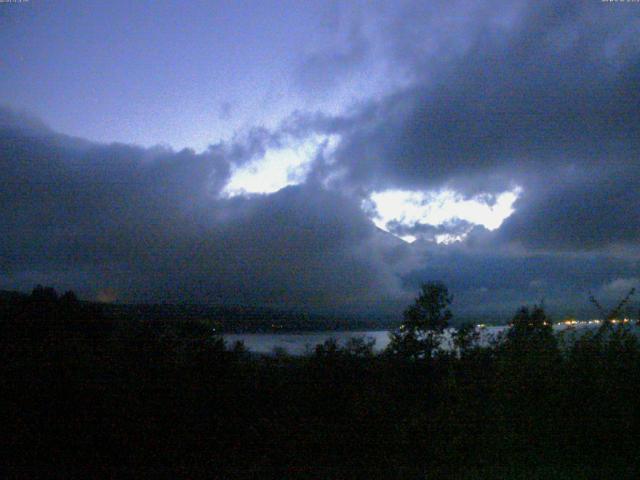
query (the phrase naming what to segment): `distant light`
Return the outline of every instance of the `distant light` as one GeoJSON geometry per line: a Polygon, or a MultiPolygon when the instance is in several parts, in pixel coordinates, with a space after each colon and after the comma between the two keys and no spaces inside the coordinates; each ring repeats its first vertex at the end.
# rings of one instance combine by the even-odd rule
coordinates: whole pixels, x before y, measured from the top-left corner
{"type": "MultiPolygon", "coordinates": [[[[363,202],[363,207],[369,214],[372,220],[380,229],[393,233],[392,223],[411,228],[419,224],[439,226],[455,220],[462,220],[468,222],[472,225],[481,225],[490,230],[494,230],[500,227],[504,220],[514,212],[513,205],[523,190],[518,186],[511,190],[503,192],[496,196],[492,206],[487,200],[487,195],[478,195],[470,199],[466,199],[460,194],[451,190],[433,191],[427,192],[403,190],[389,190],[371,193],[368,201],[363,202]]],[[[468,233],[470,229],[460,234],[443,233],[435,236],[435,242],[445,244],[462,240],[468,233]]],[[[415,235],[398,236],[409,243],[417,240],[415,235]]]]}

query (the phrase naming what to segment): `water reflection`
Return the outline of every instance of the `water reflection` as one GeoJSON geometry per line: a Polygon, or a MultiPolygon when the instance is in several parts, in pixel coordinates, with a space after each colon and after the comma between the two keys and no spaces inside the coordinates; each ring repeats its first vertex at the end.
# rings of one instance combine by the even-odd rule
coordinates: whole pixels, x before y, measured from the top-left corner
{"type": "MultiPolygon", "coordinates": [[[[313,351],[316,345],[321,344],[330,338],[336,338],[341,346],[350,338],[357,337],[363,337],[375,340],[374,352],[382,352],[390,343],[389,330],[372,330],[370,331],[332,331],[297,333],[263,333],[225,334],[224,337],[228,345],[232,345],[235,341],[242,341],[247,349],[253,353],[266,354],[273,354],[275,349],[286,351],[289,355],[303,355],[313,351]]],[[[599,321],[579,322],[567,322],[554,323],[553,328],[556,332],[564,332],[569,333],[574,332],[581,334],[589,330],[596,330],[600,325],[599,321]]],[[[509,327],[505,326],[491,326],[479,325],[475,328],[479,335],[478,341],[480,346],[486,346],[498,337],[509,327]]],[[[453,336],[457,330],[452,328],[444,332],[441,348],[447,350],[453,349],[453,336]]],[[[632,330],[636,333],[640,333],[638,326],[632,326],[632,330]]]]}
{"type": "MultiPolygon", "coordinates": [[[[336,338],[341,346],[350,338],[359,337],[375,339],[374,352],[382,352],[390,342],[390,330],[379,330],[377,331],[337,331],[298,333],[282,333],[266,334],[262,333],[250,334],[227,334],[223,336],[229,345],[239,340],[243,342],[248,350],[255,353],[268,354],[273,353],[275,348],[282,349],[292,355],[302,355],[313,350],[317,344],[321,344],[330,338],[336,338]]],[[[481,344],[486,344],[507,327],[487,327],[479,329],[481,344]]],[[[448,349],[452,348],[452,335],[456,330],[451,329],[444,334],[442,348],[448,349]]]]}

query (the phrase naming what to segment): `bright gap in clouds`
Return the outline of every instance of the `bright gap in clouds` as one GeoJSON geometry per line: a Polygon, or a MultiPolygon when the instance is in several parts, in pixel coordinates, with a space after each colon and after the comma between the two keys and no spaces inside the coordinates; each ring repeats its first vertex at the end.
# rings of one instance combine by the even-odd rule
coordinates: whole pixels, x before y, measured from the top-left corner
{"type": "MultiPolygon", "coordinates": [[[[370,202],[367,209],[374,223],[383,230],[394,234],[391,224],[396,223],[404,227],[411,228],[421,224],[435,226],[440,226],[455,220],[463,220],[475,225],[481,225],[490,230],[498,229],[503,221],[513,213],[513,204],[521,192],[521,188],[517,187],[511,190],[503,192],[495,197],[495,201],[490,204],[486,195],[479,195],[467,200],[462,195],[450,190],[445,190],[437,192],[427,192],[400,190],[389,190],[372,193],[369,198],[370,202]]],[[[446,233],[435,235],[435,242],[440,243],[450,243],[464,239],[468,231],[461,234],[454,234],[446,233]]],[[[410,243],[418,239],[413,235],[395,235],[410,243]]]]}
{"type": "Polygon", "coordinates": [[[282,148],[268,150],[263,157],[256,159],[232,169],[230,180],[222,191],[222,195],[228,197],[251,194],[267,194],[276,192],[288,186],[300,184],[305,181],[315,157],[322,150],[326,151],[335,148],[337,141],[337,136],[324,136],[316,135],[303,141],[299,141],[282,148]]]}

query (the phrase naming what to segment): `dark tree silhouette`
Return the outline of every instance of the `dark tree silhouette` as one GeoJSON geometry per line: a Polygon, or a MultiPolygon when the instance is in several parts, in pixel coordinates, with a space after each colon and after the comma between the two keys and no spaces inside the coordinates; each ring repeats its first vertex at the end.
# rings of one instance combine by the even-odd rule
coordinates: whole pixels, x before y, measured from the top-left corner
{"type": "Polygon", "coordinates": [[[391,353],[412,358],[430,358],[434,350],[438,347],[440,335],[449,325],[449,321],[453,318],[449,307],[452,302],[452,297],[449,293],[447,287],[441,282],[428,282],[422,284],[420,293],[412,305],[407,308],[404,313],[404,320],[399,330],[392,334],[389,349],[391,353]]]}
{"type": "Polygon", "coordinates": [[[608,312],[605,309],[595,297],[591,292],[589,296],[589,301],[595,306],[599,313],[602,317],[604,327],[611,325],[612,321],[618,319],[622,314],[624,309],[630,301],[636,291],[636,288],[631,288],[625,296],[618,303],[615,307],[608,312]]]}
{"type": "Polygon", "coordinates": [[[458,353],[463,356],[474,348],[476,348],[480,335],[473,323],[465,323],[459,327],[453,339],[454,345],[458,350],[458,353]]]}
{"type": "Polygon", "coordinates": [[[47,476],[52,471],[80,471],[85,465],[148,477],[168,467],[192,477],[250,478],[637,478],[640,464],[637,452],[640,370],[640,342],[637,329],[629,324],[579,334],[560,351],[548,317],[541,307],[519,308],[505,337],[489,345],[474,344],[474,325],[463,326],[454,342],[463,355],[431,355],[451,317],[449,293],[442,283],[425,284],[414,304],[407,309],[403,329],[398,331],[392,347],[422,361],[406,362],[400,357],[373,353],[373,340],[357,336],[343,344],[331,339],[301,357],[276,352],[273,357],[247,353],[241,343],[226,345],[224,337],[213,334],[210,322],[136,317],[113,317],[70,294],[58,296],[53,289],[38,287],[33,295],[0,295],[0,374],[4,382],[5,438],[3,465],[10,478],[23,476],[27,465],[29,476],[47,476]]]}
{"type": "Polygon", "coordinates": [[[553,338],[551,321],[547,316],[542,306],[535,306],[530,311],[528,307],[522,306],[518,311],[512,320],[510,329],[507,334],[507,340],[514,342],[530,342],[534,340],[553,338]]]}
{"type": "Polygon", "coordinates": [[[31,302],[54,303],[58,300],[58,296],[56,290],[51,287],[43,287],[42,285],[38,285],[32,290],[31,297],[31,302]]]}

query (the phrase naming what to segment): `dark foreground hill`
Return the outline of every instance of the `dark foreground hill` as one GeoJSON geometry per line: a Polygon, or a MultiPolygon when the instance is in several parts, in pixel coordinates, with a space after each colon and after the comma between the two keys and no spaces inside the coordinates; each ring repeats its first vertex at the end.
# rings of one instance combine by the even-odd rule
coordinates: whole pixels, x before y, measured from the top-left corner
{"type": "Polygon", "coordinates": [[[640,349],[637,338],[621,326],[582,336],[571,348],[562,351],[549,331],[525,323],[503,342],[484,349],[467,341],[459,357],[445,353],[419,358],[392,351],[375,356],[366,342],[355,340],[342,348],[329,340],[308,357],[249,357],[240,344],[228,346],[200,322],[118,321],[78,302],[72,294],[59,296],[49,288],[5,301],[0,316],[2,343],[1,372],[5,401],[3,410],[2,465],[8,478],[68,478],[82,474],[198,477],[234,479],[273,478],[408,478],[638,478],[638,441],[640,430],[640,349]]]}
{"type": "MultiPolygon", "coordinates": [[[[197,321],[209,325],[219,333],[247,333],[309,331],[326,331],[371,330],[395,328],[399,323],[399,319],[388,315],[320,314],[252,306],[180,304],[125,304],[84,302],[80,303],[87,308],[99,311],[104,318],[122,321],[157,321],[168,322],[197,321]]],[[[0,309],[30,296],[26,293],[0,290],[0,309]]]]}
{"type": "Polygon", "coordinates": [[[210,324],[217,332],[226,333],[233,333],[295,331],[329,331],[352,330],[387,329],[398,324],[387,317],[379,316],[375,318],[352,315],[331,315],[313,314],[248,306],[214,306],[200,305],[142,304],[135,305],[117,304],[103,304],[101,308],[106,317],[122,319],[155,320],[166,321],[196,320],[210,324]]]}

